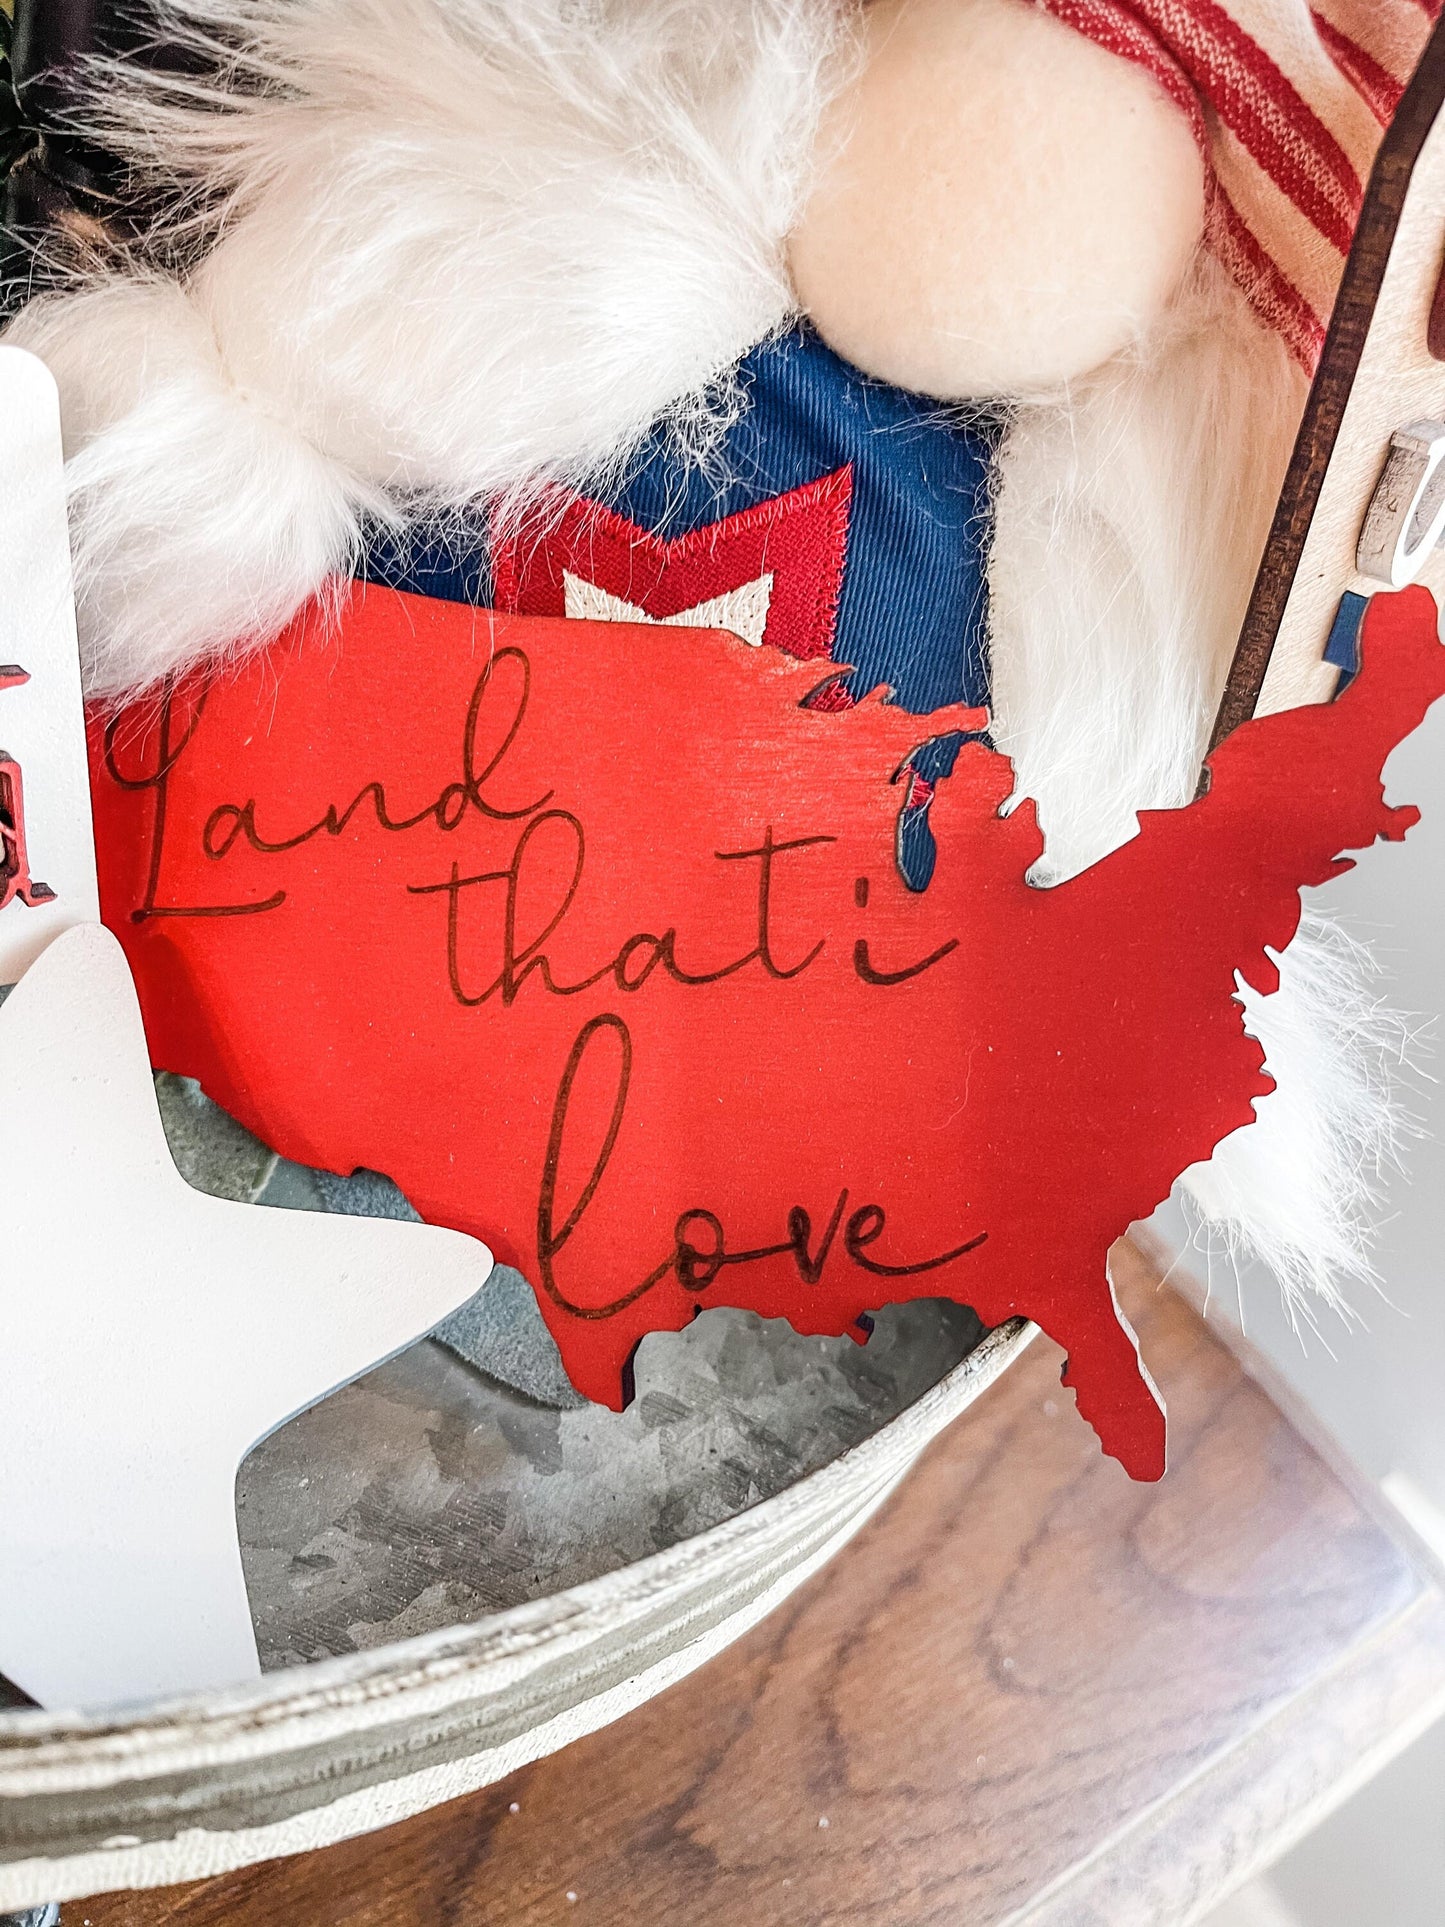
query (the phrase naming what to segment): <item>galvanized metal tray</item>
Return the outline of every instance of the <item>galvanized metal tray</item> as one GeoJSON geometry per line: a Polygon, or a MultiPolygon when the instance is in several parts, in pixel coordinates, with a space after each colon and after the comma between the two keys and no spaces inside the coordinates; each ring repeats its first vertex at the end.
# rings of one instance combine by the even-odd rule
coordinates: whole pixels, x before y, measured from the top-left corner
{"type": "MultiPolygon", "coordinates": [[[[705,1312],[686,1332],[648,1337],[636,1358],[636,1398],[621,1415],[587,1405],[572,1395],[525,1281],[504,1270],[437,1334],[293,1420],[252,1451],[237,1481],[237,1516],[264,1680],[247,1689],[114,1714],[0,1710],[0,1908],[200,1876],[380,1825],[491,1781],[636,1706],[736,1638],[822,1564],[865,1520],[929,1441],[1017,1356],[1034,1332],[1020,1320],[987,1334],[970,1311],[939,1300],[882,1308],[869,1341],[806,1338],[740,1310],[705,1312]]],[[[180,1080],[157,1079],[176,1162],[199,1188],[272,1206],[410,1215],[395,1187],[368,1173],[345,1181],[282,1163],[180,1080]]]]}

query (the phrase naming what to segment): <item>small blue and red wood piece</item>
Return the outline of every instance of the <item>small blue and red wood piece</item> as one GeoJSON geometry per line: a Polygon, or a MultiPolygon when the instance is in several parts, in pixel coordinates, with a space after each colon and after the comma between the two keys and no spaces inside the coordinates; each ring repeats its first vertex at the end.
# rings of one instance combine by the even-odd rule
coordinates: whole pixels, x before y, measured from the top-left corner
{"type": "Polygon", "coordinates": [[[223,679],[196,678],[93,729],[96,819],[104,917],[128,950],[157,1065],[187,1075],[285,1157],[323,1170],[386,1172],[425,1220],[473,1232],[529,1278],[577,1389],[616,1404],[644,1333],[682,1327],[707,1304],[737,1304],[813,1333],[853,1332],[881,1304],[926,1295],[968,1302],[988,1324],[1027,1314],[1064,1346],[1081,1410],[1136,1477],[1163,1471],[1163,1417],[1107,1285],[1107,1252],[1270,1088],[1235,999],[1239,975],[1265,993],[1300,917],[1299,888],[1338,873],[1341,851],[1404,832],[1414,813],[1383,806],[1382,760],[1445,685],[1433,606],[1423,593],[1377,599],[1366,626],[1379,646],[1341,705],[1290,712],[1241,727],[1211,758],[1212,787],[1191,809],[1143,813],[1136,839],[1058,889],[1028,884],[1043,842],[1031,804],[1005,812],[1014,773],[988,745],[985,562],[996,429],[861,377],[803,328],[750,354],[737,370],[742,406],[711,469],[689,462],[660,426],[606,496],[551,499],[521,527],[505,519],[373,551],[331,626],[313,611],[263,656],[223,679]]]}
{"type": "MultiPolygon", "coordinates": [[[[30,872],[26,841],[22,772],[17,760],[0,749],[0,911],[17,898],[30,907],[53,900],[55,893],[50,886],[33,878],[30,872]]],[[[16,665],[0,665],[0,692],[27,683],[30,674],[16,665]]]]}

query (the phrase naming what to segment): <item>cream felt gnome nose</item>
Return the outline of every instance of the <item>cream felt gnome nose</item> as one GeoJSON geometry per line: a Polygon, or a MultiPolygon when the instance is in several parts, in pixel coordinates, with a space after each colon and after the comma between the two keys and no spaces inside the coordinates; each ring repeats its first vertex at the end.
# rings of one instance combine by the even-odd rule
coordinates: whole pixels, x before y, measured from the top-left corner
{"type": "Polygon", "coordinates": [[[1044,13],[1008,0],[875,0],[864,15],[864,54],[851,84],[833,100],[823,121],[817,181],[788,247],[800,304],[835,351],[874,376],[941,399],[968,399],[1025,393],[1076,377],[1096,367],[1156,323],[1196,252],[1204,218],[1204,167],[1193,129],[1153,77],[1044,13]]]}

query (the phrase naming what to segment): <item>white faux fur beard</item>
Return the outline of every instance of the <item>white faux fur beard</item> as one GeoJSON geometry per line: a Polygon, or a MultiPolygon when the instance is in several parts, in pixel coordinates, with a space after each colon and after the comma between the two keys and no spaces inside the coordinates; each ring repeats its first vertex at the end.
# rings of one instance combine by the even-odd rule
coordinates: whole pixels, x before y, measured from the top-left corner
{"type": "Polygon", "coordinates": [[[224,63],[225,77],[204,88],[149,80],[137,67],[114,67],[94,110],[104,134],[178,203],[175,226],[214,243],[185,281],[120,274],[26,309],[7,337],[42,354],[59,379],[70,447],[77,589],[93,689],[116,694],[202,652],[231,652],[272,636],[303,599],[358,555],[364,517],[419,512],[598,476],[665,414],[686,443],[703,446],[734,405],[728,374],[743,353],[791,314],[782,243],[796,216],[825,85],[846,41],[833,0],[200,0],[170,14],[162,36],[224,63]]]}
{"type": "MultiPolygon", "coordinates": [[[[1038,881],[1060,881],[1134,834],[1137,809],[1181,806],[1190,800],[1302,410],[1306,382],[1277,337],[1257,324],[1243,295],[1204,257],[1163,328],[1063,396],[1019,409],[1002,457],[990,571],[994,741],[1013,758],[1021,793],[1036,796],[1048,846],[1038,881]]],[[[1256,1104],[1256,1121],[1230,1135],[1182,1180],[1214,1243],[1264,1259],[1280,1281],[1293,1317],[1312,1324],[1314,1296],[1343,1313],[1349,1285],[1373,1278],[1369,1257],[1377,1185],[1394,1160],[1403,1122],[1398,1093],[1409,1026],[1378,997],[1373,957],[1334,923],[1307,908],[1298,934],[1279,959],[1280,987],[1269,997],[1242,988],[1245,1028],[1261,1042],[1276,1089],[1256,1104]]]]}
{"type": "MultiPolygon", "coordinates": [[[[123,68],[107,73],[94,118],[170,202],[172,253],[194,252],[185,275],[121,268],[30,304],[7,333],[48,360],[63,392],[79,609],[91,690],[116,697],[187,661],[264,642],[359,555],[365,525],[492,500],[520,502],[544,480],[596,484],[662,416],[701,457],[735,405],[729,373],[743,352],[793,316],[783,245],[805,195],[820,108],[852,60],[851,0],[181,0],[162,32],[219,62],[214,82],[156,82],[123,68]]],[[[1019,406],[1001,457],[991,571],[995,734],[1039,804],[1056,880],[1132,835],[1136,809],[1187,803],[1304,397],[1298,372],[1220,272],[1204,260],[1162,329],[1067,393],[1019,406]]],[[[1188,1182],[1213,1224],[1267,1258],[1289,1291],[1310,1286],[1331,1298],[1363,1271],[1370,1182],[1394,1138],[1385,1041],[1357,956],[1307,927],[1285,955],[1279,993],[1244,1001],[1281,1086],[1188,1182]]]]}

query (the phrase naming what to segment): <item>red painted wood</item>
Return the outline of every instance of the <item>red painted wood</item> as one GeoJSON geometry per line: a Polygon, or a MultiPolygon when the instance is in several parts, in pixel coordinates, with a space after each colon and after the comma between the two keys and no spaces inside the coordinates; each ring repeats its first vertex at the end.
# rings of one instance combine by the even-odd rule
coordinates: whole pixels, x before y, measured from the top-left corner
{"type": "Polygon", "coordinates": [[[578,1388],[617,1403],[633,1348],[648,1329],[681,1327],[702,1304],[739,1303],[808,1331],[840,1333],[887,1300],[949,1295],[993,1322],[1024,1312],[1064,1345],[1081,1410],[1136,1477],[1163,1471],[1163,1416],[1105,1280],[1107,1248],[1233,1127],[1268,1086],[1233,995],[1236,969],[1263,987],[1299,922],[1299,887],[1336,873],[1339,851],[1402,834],[1416,813],[1384,807],[1378,772],[1445,683],[1433,604],[1423,590],[1376,599],[1365,624],[1365,670],[1341,702],[1250,722],[1214,754],[1211,791],[1188,809],[1148,814],[1136,839],[1080,877],[1047,892],[1024,881],[1042,845],[1031,805],[1001,815],[1013,778],[1005,758],[968,745],[931,806],[940,864],[926,894],[904,888],[894,858],[900,770],[925,735],[979,724],[977,711],[916,718],[874,698],[834,715],[802,707],[820,670],[710,631],[499,617],[374,589],[351,595],[334,633],[314,617],[237,673],[95,725],[95,790],[104,915],[128,947],[157,1064],[196,1077],[216,1100],[288,1157],[345,1172],[362,1165],[392,1176],[426,1219],[476,1233],[530,1277],[578,1388]]]}

